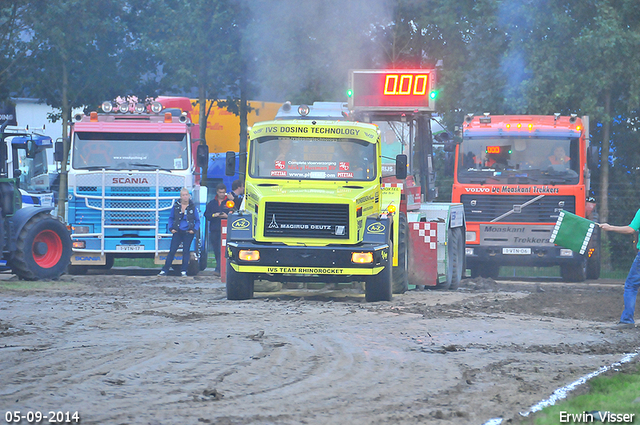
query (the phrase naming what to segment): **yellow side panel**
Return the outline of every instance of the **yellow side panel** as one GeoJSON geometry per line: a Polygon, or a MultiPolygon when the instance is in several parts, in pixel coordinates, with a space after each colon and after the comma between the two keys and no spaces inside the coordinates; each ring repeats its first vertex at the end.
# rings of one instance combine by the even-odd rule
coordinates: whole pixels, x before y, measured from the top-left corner
{"type": "MultiPolygon", "coordinates": [[[[210,112],[207,123],[206,140],[210,153],[220,153],[230,151],[239,152],[240,130],[240,117],[226,110],[226,108],[219,108],[216,101],[210,112]]],[[[268,102],[248,101],[252,111],[247,115],[248,125],[251,126],[257,122],[273,120],[282,103],[268,102]]],[[[195,124],[199,123],[200,104],[196,104],[192,113],[192,119],[195,124]]],[[[192,103],[197,101],[192,99],[192,103]]]]}

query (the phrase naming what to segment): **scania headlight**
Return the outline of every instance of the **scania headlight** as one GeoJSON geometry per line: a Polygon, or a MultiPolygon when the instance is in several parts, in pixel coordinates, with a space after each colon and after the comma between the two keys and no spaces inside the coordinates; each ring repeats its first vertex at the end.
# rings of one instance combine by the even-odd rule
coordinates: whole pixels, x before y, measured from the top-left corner
{"type": "Polygon", "coordinates": [[[113,109],[113,105],[111,101],[104,101],[101,106],[101,108],[104,113],[108,113],[112,112],[113,109]]]}
{"type": "Polygon", "coordinates": [[[260,255],[259,251],[255,250],[240,250],[238,256],[239,259],[245,261],[257,261],[260,259],[260,255]]]}
{"type": "Polygon", "coordinates": [[[90,227],[87,225],[75,225],[71,227],[74,234],[83,234],[90,233],[90,227]]]}
{"type": "Polygon", "coordinates": [[[152,112],[157,114],[161,112],[163,108],[162,104],[159,102],[155,101],[151,103],[151,110],[152,112]]]}

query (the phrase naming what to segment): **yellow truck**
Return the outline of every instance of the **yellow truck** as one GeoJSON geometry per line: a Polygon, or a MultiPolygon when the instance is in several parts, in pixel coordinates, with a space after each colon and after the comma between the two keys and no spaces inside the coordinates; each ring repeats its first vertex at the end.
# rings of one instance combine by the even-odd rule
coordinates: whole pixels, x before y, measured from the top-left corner
{"type": "MultiPolygon", "coordinates": [[[[392,299],[392,266],[407,268],[406,259],[400,261],[393,228],[399,222],[397,213],[400,203],[400,189],[392,188],[382,191],[381,136],[376,124],[347,121],[348,109],[346,104],[316,102],[313,106],[300,105],[294,109],[286,103],[282,111],[290,118],[258,123],[250,128],[245,188],[245,204],[239,212],[229,215],[226,246],[226,277],[227,297],[231,300],[250,299],[254,294],[254,280],[343,282],[364,281],[366,301],[384,301],[392,299]]],[[[406,154],[396,157],[396,178],[406,178],[406,154]]],[[[234,153],[228,152],[228,172],[234,172],[234,153]]]]}

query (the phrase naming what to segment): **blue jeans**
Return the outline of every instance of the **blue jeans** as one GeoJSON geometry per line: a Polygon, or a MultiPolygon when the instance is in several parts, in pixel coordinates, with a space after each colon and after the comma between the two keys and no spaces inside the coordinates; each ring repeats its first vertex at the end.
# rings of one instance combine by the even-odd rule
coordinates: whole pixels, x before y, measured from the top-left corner
{"type": "Polygon", "coordinates": [[[624,297],[624,308],[620,320],[621,323],[634,323],[634,314],[638,290],[640,287],[640,253],[639,251],[633,262],[625,282],[624,297]]]}
{"type": "Polygon", "coordinates": [[[165,264],[162,269],[166,272],[168,272],[181,242],[183,244],[182,263],[182,271],[187,272],[190,256],[190,250],[192,241],[196,233],[191,233],[181,230],[179,230],[172,235],[170,251],[166,259],[165,264]]]}

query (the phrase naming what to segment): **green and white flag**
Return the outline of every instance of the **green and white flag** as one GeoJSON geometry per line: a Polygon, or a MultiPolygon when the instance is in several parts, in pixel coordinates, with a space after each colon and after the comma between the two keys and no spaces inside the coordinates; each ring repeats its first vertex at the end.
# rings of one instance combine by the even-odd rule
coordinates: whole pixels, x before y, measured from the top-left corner
{"type": "Polygon", "coordinates": [[[567,211],[561,210],[557,221],[551,235],[550,242],[554,243],[561,246],[569,249],[582,255],[585,253],[592,235],[595,230],[596,223],[567,211]]]}

